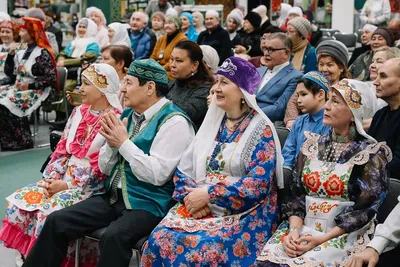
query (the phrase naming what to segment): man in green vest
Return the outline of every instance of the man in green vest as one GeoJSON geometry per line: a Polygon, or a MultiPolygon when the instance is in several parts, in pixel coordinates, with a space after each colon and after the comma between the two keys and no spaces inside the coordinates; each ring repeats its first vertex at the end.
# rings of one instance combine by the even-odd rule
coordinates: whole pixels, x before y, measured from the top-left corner
{"type": "Polygon", "coordinates": [[[167,72],[153,59],[133,61],[120,88],[124,98],[125,109],[119,120],[113,112],[106,113],[101,122],[101,133],[107,141],[100,151],[98,164],[101,171],[108,176],[105,182],[105,194],[97,195],[70,207],[50,214],[37,241],[26,260],[24,266],[59,267],[66,255],[69,242],[79,239],[96,230],[107,227],[100,241],[100,257],[97,266],[104,267],[128,267],[132,254],[132,246],[152,231],[173,205],[172,195],[174,187],[171,177],[184,152],[194,138],[195,133],[191,121],[185,113],[174,104],[165,98],[168,88],[167,72]]]}

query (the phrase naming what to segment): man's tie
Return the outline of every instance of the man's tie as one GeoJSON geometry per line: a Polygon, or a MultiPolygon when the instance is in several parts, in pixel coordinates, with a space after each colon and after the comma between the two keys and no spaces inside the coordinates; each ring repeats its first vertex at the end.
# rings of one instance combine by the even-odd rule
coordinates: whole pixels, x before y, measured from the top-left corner
{"type": "MultiPolygon", "coordinates": [[[[119,182],[121,178],[121,168],[124,166],[121,166],[118,170],[116,175],[115,176],[111,186],[109,202],[111,206],[112,205],[117,202],[118,198],[118,194],[117,191],[119,182]]],[[[130,137],[130,138],[135,136],[139,133],[141,125],[145,120],[145,116],[142,114],[139,115],[135,113],[134,114],[136,121],[136,123],[132,134],[130,137]]]]}

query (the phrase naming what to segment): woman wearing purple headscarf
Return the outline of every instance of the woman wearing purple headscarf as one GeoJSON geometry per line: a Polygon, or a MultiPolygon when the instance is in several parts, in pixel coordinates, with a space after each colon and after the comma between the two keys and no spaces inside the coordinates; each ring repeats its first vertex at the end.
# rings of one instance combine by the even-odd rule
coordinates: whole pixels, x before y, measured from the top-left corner
{"type": "Polygon", "coordinates": [[[277,186],[273,177],[277,175],[278,186],[282,187],[282,161],[280,144],[274,126],[256,104],[255,93],[260,81],[260,77],[255,67],[241,58],[229,57],[222,65],[217,73],[217,81],[212,88],[215,92],[208,111],[195,139],[183,156],[174,175],[175,190],[173,196],[177,203],[153,232],[149,239],[142,257],[142,266],[170,266],[174,265],[187,266],[203,265],[212,266],[250,266],[275,228],[277,221],[277,186]]]}

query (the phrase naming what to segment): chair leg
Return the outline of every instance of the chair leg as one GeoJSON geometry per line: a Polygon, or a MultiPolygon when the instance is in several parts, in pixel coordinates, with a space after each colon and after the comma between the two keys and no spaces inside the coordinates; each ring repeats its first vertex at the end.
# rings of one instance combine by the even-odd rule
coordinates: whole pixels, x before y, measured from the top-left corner
{"type": "Polygon", "coordinates": [[[78,239],[77,241],[76,239],[75,255],[75,267],[79,267],[79,263],[80,251],[79,253],[80,249],[80,246],[82,239],[78,239]]]}

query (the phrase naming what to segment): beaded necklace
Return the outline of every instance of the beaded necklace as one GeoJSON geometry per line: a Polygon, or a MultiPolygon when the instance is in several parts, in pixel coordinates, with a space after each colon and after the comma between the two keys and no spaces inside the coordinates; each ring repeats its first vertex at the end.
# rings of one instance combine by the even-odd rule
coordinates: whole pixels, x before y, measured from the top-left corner
{"type": "Polygon", "coordinates": [[[216,160],[217,155],[221,152],[222,146],[227,143],[231,143],[234,139],[235,137],[235,133],[239,128],[243,122],[250,114],[251,113],[247,112],[247,115],[243,116],[241,120],[237,122],[234,126],[234,129],[228,129],[230,128],[225,125],[227,118],[227,117],[226,113],[223,119],[219,130],[218,133],[219,138],[215,147],[214,148],[213,152],[211,155],[209,162],[210,168],[215,171],[219,168],[218,160],[216,160]],[[223,133],[224,128],[226,128],[229,133],[224,136],[223,133]]]}
{"type": "MultiPolygon", "coordinates": [[[[87,126],[85,133],[81,141],[76,140],[78,141],[77,142],[82,149],[86,141],[91,135],[102,118],[107,110],[109,110],[111,106],[108,106],[106,109],[98,111],[93,111],[93,112],[98,114],[94,116],[98,116],[98,117],[94,123],[90,124],[85,121],[85,122],[87,126]]],[[[90,112],[91,113],[92,113],[91,108],[88,108],[86,112],[84,117],[85,119],[88,118],[90,112]]]]}
{"type": "Polygon", "coordinates": [[[327,168],[328,171],[333,171],[338,160],[343,151],[346,149],[350,142],[354,140],[356,135],[355,133],[355,129],[352,128],[348,136],[341,136],[337,135],[333,130],[331,136],[332,137],[332,141],[328,144],[324,154],[323,157],[323,166],[327,168]]]}

